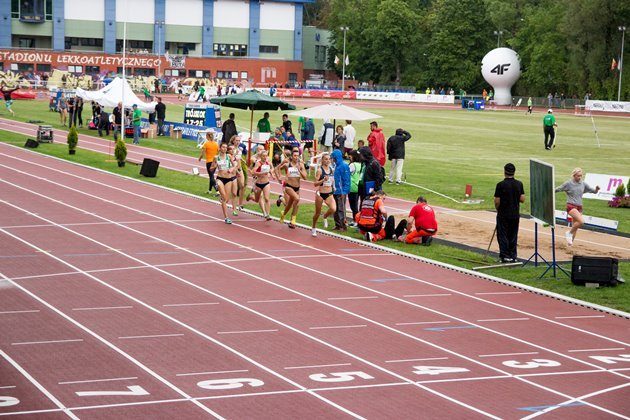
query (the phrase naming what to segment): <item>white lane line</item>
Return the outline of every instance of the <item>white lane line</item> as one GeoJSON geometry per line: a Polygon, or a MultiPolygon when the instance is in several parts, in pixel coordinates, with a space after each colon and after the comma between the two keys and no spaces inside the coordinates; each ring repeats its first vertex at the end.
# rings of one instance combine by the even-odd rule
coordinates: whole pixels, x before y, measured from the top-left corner
{"type": "Polygon", "coordinates": [[[621,347],[617,348],[608,348],[588,349],[580,349],[566,350],[569,352],[589,352],[608,351],[616,351],[625,350],[625,348],[624,347],[621,347]]]}
{"type": "Polygon", "coordinates": [[[426,384],[438,383],[451,382],[457,382],[476,381],[485,380],[506,379],[513,378],[508,375],[497,375],[495,376],[473,377],[463,378],[441,379],[420,381],[417,383],[426,384]]]}
{"type": "Polygon", "coordinates": [[[351,325],[331,326],[330,326],[309,327],[310,330],[335,329],[358,328],[363,328],[368,326],[364,324],[360,324],[358,325],[351,325]]]}
{"type": "Polygon", "coordinates": [[[450,359],[447,357],[435,357],[431,358],[426,358],[408,359],[390,360],[384,362],[386,363],[396,363],[409,362],[424,361],[445,360],[450,359]]]}
{"type": "Polygon", "coordinates": [[[173,337],[184,336],[184,334],[179,333],[177,334],[169,334],[155,335],[135,336],[126,336],[118,337],[118,339],[135,339],[154,338],[173,337]]]}
{"type": "Polygon", "coordinates": [[[108,382],[113,381],[134,380],[139,378],[137,377],[124,377],[120,378],[98,379],[93,380],[89,380],[71,381],[58,382],[59,385],[74,384],[87,383],[108,382]]]}
{"type": "Polygon", "coordinates": [[[411,297],[435,297],[452,296],[452,294],[450,293],[437,293],[433,294],[418,294],[404,295],[402,296],[408,298],[411,297]]]}
{"type": "MultiPolygon", "coordinates": [[[[411,305],[420,307],[420,305],[414,304],[412,302],[408,302],[387,294],[374,290],[368,288],[351,282],[336,276],[328,274],[303,266],[285,260],[285,262],[298,266],[302,268],[323,274],[335,279],[355,286],[364,289],[369,290],[383,296],[386,296],[396,300],[398,300],[411,305]]],[[[513,310],[517,312],[523,313],[529,315],[534,316],[540,319],[546,319],[546,318],[539,316],[532,315],[523,311],[518,310],[513,308],[508,308],[503,305],[499,305],[495,303],[490,301],[486,301],[467,294],[440,286],[432,285],[434,286],[454,292],[461,295],[471,297],[483,302],[493,305],[513,310]]],[[[424,389],[450,401],[466,407],[489,416],[494,417],[488,414],[489,413],[484,413],[480,410],[449,397],[441,393],[433,391],[427,388],[421,387],[424,389]]],[[[264,282],[273,284],[284,289],[292,291],[288,288],[284,287],[265,279],[259,277],[250,273],[247,273],[234,267],[227,266],[227,267],[244,274],[247,274],[255,278],[264,282]]],[[[364,319],[379,325],[383,326],[384,328],[391,329],[391,328],[377,322],[358,315],[337,307],[332,307],[343,312],[351,314],[362,319],[364,319]]],[[[415,339],[419,341],[425,342],[427,344],[435,347],[439,347],[443,350],[451,353],[458,354],[448,350],[435,345],[429,342],[417,339],[417,337],[410,336],[401,331],[392,330],[400,334],[406,335],[410,338],[415,339]]],[[[128,191],[118,188],[112,187],[108,184],[94,181],[90,181],[103,186],[121,191],[124,191],[135,196],[142,197],[142,194],[131,193],[128,191]]],[[[532,344],[521,339],[502,333],[495,331],[482,327],[482,328],[495,333],[515,340],[527,344],[532,344]]],[[[556,324],[568,328],[581,331],[589,334],[595,336],[601,337],[603,336],[585,330],[577,329],[574,327],[565,324],[553,322],[556,324]]],[[[396,273],[390,270],[383,269],[382,267],[378,267],[367,263],[359,262],[363,265],[377,269],[389,272],[393,274],[399,274],[401,273],[396,273]]],[[[191,210],[169,203],[164,202],[159,200],[153,200],[160,203],[177,208],[184,210],[191,211],[191,210]]],[[[532,383],[532,385],[545,389],[550,392],[554,393],[558,395],[564,395],[557,391],[532,383]]],[[[279,238],[281,240],[309,248],[313,248],[313,247],[298,243],[285,238],[279,238]]],[[[237,227],[255,232],[262,233],[255,229],[245,226],[241,225],[237,225],[237,227]]],[[[318,302],[325,303],[320,300],[294,291],[293,292],[318,302]]],[[[102,198],[82,191],[82,194],[104,201],[102,198]]],[[[65,203],[55,199],[38,194],[39,195],[61,204],[65,206],[65,203]]],[[[220,240],[224,239],[214,235],[204,232],[201,233],[203,234],[220,240]]],[[[459,355],[459,357],[462,357],[475,363],[475,360],[467,357],[463,355],[459,355]]],[[[179,280],[198,288],[199,287],[188,282],[180,278],[179,280]]],[[[71,176],[76,176],[64,171],[57,170],[58,172],[67,174],[71,176]]],[[[557,354],[558,354],[564,357],[569,357],[551,350],[547,350],[557,354]]],[[[26,173],[13,168],[12,168],[9,168],[17,172],[26,173]]],[[[129,228],[128,228],[140,234],[144,234],[142,232],[129,228]]],[[[242,307],[244,309],[248,308],[243,307],[235,302],[230,301],[230,302],[242,307]]],[[[431,283],[421,280],[417,280],[423,283],[429,284],[431,283]]],[[[180,224],[174,224],[183,227],[188,229],[188,227],[180,224]]],[[[263,233],[263,235],[276,237],[274,235],[268,234],[263,233]]],[[[608,337],[602,337],[615,342],[616,341],[608,337]]],[[[297,332],[301,332],[298,329],[291,328],[297,332]]],[[[26,191],[29,191],[26,188],[18,187],[26,191]]],[[[171,276],[176,277],[169,273],[164,273],[171,276]]],[[[9,202],[4,201],[6,204],[11,205],[9,202]]],[[[456,317],[448,316],[454,319],[458,319],[456,317]]],[[[71,232],[80,236],[82,236],[75,232],[71,232]]],[[[265,255],[262,251],[256,251],[265,255]]],[[[580,362],[587,364],[592,365],[583,361],[580,362]]],[[[258,315],[268,318],[262,314],[258,315]]],[[[400,377],[394,373],[390,372],[390,373],[400,377]]],[[[350,261],[357,262],[353,260],[347,259],[350,261]]],[[[434,311],[432,312],[439,313],[439,311],[434,311]]],[[[124,206],[120,205],[129,209],[131,208],[124,206]]],[[[95,241],[90,238],[86,238],[93,241],[95,241]]],[[[213,293],[207,290],[205,290],[209,293],[213,293]]],[[[484,366],[492,368],[492,367],[485,365],[484,366]]],[[[27,162],[25,159],[21,161],[27,162]]],[[[312,339],[316,339],[315,337],[311,337],[312,339]]],[[[541,348],[543,346],[535,346],[541,348]]],[[[402,379],[408,380],[406,377],[402,379]]],[[[200,212],[194,212],[200,214],[200,212]]],[[[191,227],[190,230],[194,230],[191,227]]],[[[431,309],[425,308],[423,308],[429,310],[431,309]]],[[[578,358],[573,360],[579,360],[578,358]]],[[[446,314],[440,313],[442,315],[446,314]]],[[[98,217],[103,217],[99,216],[95,216],[98,217]]],[[[34,193],[30,191],[28,192],[34,193]]],[[[137,210],[135,211],[141,212],[137,210]]],[[[598,407],[596,408],[602,409],[598,407]]],[[[304,334],[303,332],[300,333],[304,334]]],[[[331,346],[330,344],[327,345],[331,346]]]]}
{"type": "Polygon", "coordinates": [[[376,299],[379,297],[377,296],[360,296],[358,297],[336,297],[328,298],[326,299],[332,301],[339,300],[351,300],[370,299],[376,299]]]}
{"type": "Polygon", "coordinates": [[[604,318],[607,316],[603,315],[589,315],[587,316],[557,316],[553,318],[558,319],[575,319],[594,318],[604,318]]]}
{"type": "Polygon", "coordinates": [[[0,386],[0,389],[11,389],[16,388],[16,386],[0,386]]]}
{"type": "Polygon", "coordinates": [[[303,369],[314,368],[326,367],[345,366],[349,366],[352,364],[350,363],[340,363],[338,364],[332,364],[312,365],[300,366],[284,367],[285,370],[303,369]]]}
{"type": "Polygon", "coordinates": [[[44,341],[24,342],[20,342],[12,343],[10,344],[16,346],[19,345],[26,345],[47,344],[61,343],[74,342],[81,342],[84,340],[82,339],[69,339],[65,340],[54,340],[44,341]]]}
{"type": "Polygon", "coordinates": [[[216,333],[218,334],[239,334],[254,333],[258,333],[275,332],[280,331],[277,329],[267,329],[263,330],[254,330],[234,331],[222,331],[216,333]]]}
{"type": "Polygon", "coordinates": [[[45,395],[60,409],[69,417],[73,419],[79,420],[80,419],[76,416],[50,392],[42,385],[20,365],[14,360],[6,353],[0,349],[0,355],[18,371],[23,376],[45,395]]]}
{"type": "Polygon", "coordinates": [[[181,377],[186,376],[207,375],[217,374],[234,373],[240,373],[249,372],[249,370],[229,370],[225,371],[218,371],[200,372],[184,373],[176,374],[175,376],[181,377]]]}
{"type": "MultiPolygon", "coordinates": [[[[344,413],[355,418],[363,419],[364,418],[329,399],[316,393],[309,391],[306,387],[253,359],[220,341],[140,300],[96,277],[83,271],[69,262],[54,255],[48,255],[53,259],[83,274],[99,284],[112,290],[184,328],[246,360],[270,374],[284,381],[301,390],[305,390],[312,396],[344,413]]],[[[245,306],[166,271],[155,267],[133,256],[117,251],[122,255],[132,260],[145,265],[180,282],[224,300],[244,310],[249,311],[293,331],[306,335],[306,333],[253,310],[245,306]]],[[[0,202],[15,209],[47,222],[53,222],[41,216],[17,206],[5,200],[0,199],[0,202]]],[[[31,194],[39,196],[64,206],[71,207],[66,203],[25,188],[15,185],[20,189],[31,194]]],[[[24,239],[17,236],[10,232],[0,229],[1,232],[34,249],[39,250],[40,248],[24,239]]],[[[59,227],[72,234],[102,246],[106,245],[94,239],[65,227],[59,227]]],[[[154,376],[188,399],[192,398],[183,391],[156,374],[152,372],[154,376]]],[[[14,282],[10,282],[14,285],[66,317],[63,313],[14,282]]],[[[169,243],[138,230],[125,226],[127,229],[160,242],[169,243]]],[[[202,404],[194,402],[203,410],[218,418],[222,417],[202,404]]],[[[190,251],[186,251],[212,262],[212,259],[190,251]]],[[[443,397],[460,405],[464,403],[462,403],[447,396],[443,397]]],[[[222,264],[227,268],[243,273],[247,273],[224,264],[222,264]]],[[[109,344],[118,351],[122,353],[122,351],[101,338],[103,342],[109,344]]],[[[486,413],[471,406],[472,410],[485,414],[486,413]]],[[[93,214],[94,217],[104,220],[109,220],[103,217],[93,214]]],[[[318,340],[319,343],[334,347],[328,343],[318,340]]],[[[101,199],[101,198],[87,193],[91,197],[101,199]]],[[[86,328],[89,334],[97,335],[86,328]]],[[[149,368],[141,365],[147,372],[149,368]]],[[[72,318],[66,318],[76,323],[72,318]]],[[[432,390],[433,394],[440,394],[432,390]]],[[[0,182],[6,182],[0,178],[0,182]]]]}
{"type": "Polygon", "coordinates": [[[95,307],[75,308],[71,309],[74,311],[82,311],[99,310],[103,310],[124,309],[129,309],[134,308],[131,306],[114,306],[110,307],[95,307]]]}
{"type": "Polygon", "coordinates": [[[0,312],[0,315],[7,314],[13,314],[32,313],[37,313],[41,311],[39,310],[16,310],[12,311],[4,311],[0,312]]]}
{"type": "Polygon", "coordinates": [[[476,295],[505,295],[522,294],[522,292],[518,292],[514,291],[516,292],[481,292],[473,293],[476,295]]]}
{"type": "Polygon", "coordinates": [[[395,325],[399,326],[412,325],[417,325],[436,324],[443,324],[452,322],[450,321],[424,321],[422,322],[410,322],[396,323],[395,325]]]}
{"type": "Polygon", "coordinates": [[[279,299],[277,300],[257,300],[247,301],[247,303],[273,303],[292,302],[298,302],[302,300],[298,299],[279,299]]]}
{"type": "Polygon", "coordinates": [[[478,322],[492,322],[511,321],[523,321],[530,320],[530,318],[499,318],[497,319],[482,319],[475,321],[478,322]]]}
{"type": "Polygon", "coordinates": [[[167,304],[161,305],[164,307],[179,307],[196,306],[215,305],[219,305],[219,302],[207,302],[205,303],[192,303],[172,304],[167,304]]]}
{"type": "Polygon", "coordinates": [[[539,354],[539,352],[522,352],[518,353],[513,353],[495,354],[491,354],[479,355],[477,356],[481,358],[488,357],[494,357],[511,356],[524,355],[528,355],[539,354]]]}
{"type": "Polygon", "coordinates": [[[578,370],[576,371],[566,371],[554,372],[536,373],[524,374],[514,375],[517,377],[532,377],[545,376],[568,375],[585,374],[592,373],[607,374],[607,371],[597,370],[578,370]]]}

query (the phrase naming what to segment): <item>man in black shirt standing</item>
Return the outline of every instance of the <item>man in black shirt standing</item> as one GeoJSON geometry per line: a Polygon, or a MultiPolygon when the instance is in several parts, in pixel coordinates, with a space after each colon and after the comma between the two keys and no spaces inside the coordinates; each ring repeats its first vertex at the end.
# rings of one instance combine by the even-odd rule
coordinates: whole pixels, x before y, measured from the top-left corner
{"type": "Polygon", "coordinates": [[[236,126],[234,119],[236,118],[234,113],[229,113],[229,119],[223,122],[221,129],[223,134],[222,139],[222,143],[228,143],[234,135],[238,134],[236,126]]]}
{"type": "Polygon", "coordinates": [[[114,118],[114,141],[117,141],[118,137],[121,133],[121,129],[125,129],[122,125],[123,121],[123,112],[124,114],[123,106],[122,102],[119,102],[117,107],[114,108],[112,114],[113,112],[114,118]]]}
{"type": "Polygon", "coordinates": [[[494,203],[497,210],[497,221],[496,229],[500,252],[500,262],[505,263],[516,262],[517,256],[517,241],[520,217],[519,212],[520,203],[524,203],[525,199],[524,190],[522,182],[514,179],[515,167],[511,162],[504,166],[504,173],[505,179],[496,185],[494,197],[494,203]]]}
{"type": "Polygon", "coordinates": [[[161,98],[157,96],[157,102],[158,102],[155,107],[155,109],[157,120],[158,128],[158,132],[157,136],[163,136],[163,129],[165,118],[166,107],[161,98]]]}

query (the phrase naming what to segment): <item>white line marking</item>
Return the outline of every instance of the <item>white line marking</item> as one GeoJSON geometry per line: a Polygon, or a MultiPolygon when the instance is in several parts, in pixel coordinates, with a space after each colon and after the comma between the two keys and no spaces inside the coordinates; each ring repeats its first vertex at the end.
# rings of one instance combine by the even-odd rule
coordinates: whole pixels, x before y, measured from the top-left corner
{"type": "Polygon", "coordinates": [[[352,364],[350,363],[340,363],[338,364],[328,364],[318,365],[302,366],[284,367],[285,370],[303,369],[312,368],[326,367],[345,366],[349,366],[352,364]]]}
{"type": "MultiPolygon", "coordinates": [[[[351,282],[336,276],[328,274],[306,267],[290,262],[290,263],[308,270],[320,273],[331,277],[345,283],[351,284],[357,287],[369,290],[375,293],[397,300],[407,303],[414,306],[420,307],[422,306],[413,303],[402,300],[379,291],[370,289],[364,286],[359,285],[351,282]]],[[[598,334],[585,330],[580,329],[569,325],[555,322],[552,321],[554,324],[575,330],[580,331],[585,333],[612,341],[618,342],[617,341],[609,337],[602,336],[598,334]]],[[[476,299],[482,302],[512,310],[516,312],[522,313],[533,316],[543,320],[549,320],[543,317],[530,314],[524,311],[519,310],[512,308],[507,307],[504,305],[497,304],[493,302],[481,299],[475,298],[476,299]]],[[[442,397],[450,401],[466,407],[478,412],[482,411],[467,405],[459,401],[453,399],[447,396],[424,387],[422,388],[426,390],[442,397]]],[[[542,346],[533,345],[534,344],[529,343],[524,340],[513,337],[506,334],[483,327],[479,327],[486,330],[511,339],[528,344],[535,346],[535,347],[542,348],[542,346]]],[[[395,275],[402,275],[399,273],[393,272],[392,270],[388,270],[366,263],[359,261],[348,259],[350,261],[357,262],[363,265],[377,269],[383,270],[395,275]]],[[[273,284],[279,287],[289,290],[291,290],[276,284],[268,280],[263,279],[250,273],[246,273],[233,267],[226,266],[229,268],[231,268],[237,271],[242,272],[260,280],[267,283],[273,284]]],[[[342,308],[333,307],[343,312],[345,312],[360,318],[365,319],[371,322],[382,326],[390,330],[391,328],[366,318],[342,309],[342,308]]],[[[94,181],[90,181],[110,188],[120,190],[136,196],[142,197],[142,195],[128,192],[128,191],[118,188],[111,187],[107,184],[94,181]]],[[[443,289],[456,292],[457,294],[474,298],[473,296],[469,295],[465,293],[446,288],[447,287],[436,285],[432,285],[434,286],[443,289]]],[[[585,364],[592,365],[592,364],[581,361],[578,359],[572,358],[561,353],[546,349],[547,350],[559,355],[563,357],[569,358],[573,360],[579,361],[585,364]]],[[[529,383],[540,388],[542,388],[559,395],[563,395],[560,392],[541,386],[537,384],[528,382],[529,383]]],[[[190,210],[168,203],[158,200],[153,200],[153,202],[157,202],[184,210],[190,210]]],[[[238,229],[239,228],[250,230],[258,233],[256,229],[241,225],[237,225],[238,229]]],[[[313,300],[322,303],[324,303],[317,299],[294,291],[294,292],[313,300]]],[[[209,234],[203,231],[202,234],[216,238],[220,240],[225,240],[217,236],[209,234]]],[[[91,196],[102,201],[106,201],[99,197],[83,192],[81,192],[85,195],[91,196]]],[[[49,199],[49,200],[57,202],[66,205],[58,200],[38,194],[39,195],[49,199]]],[[[284,238],[279,237],[281,240],[297,244],[297,242],[284,238]]],[[[458,356],[477,363],[474,359],[467,358],[466,356],[460,355],[458,356]]],[[[404,332],[391,329],[399,334],[407,335],[404,332]]],[[[426,281],[417,279],[417,281],[427,284],[432,284],[426,281]]],[[[62,171],[57,172],[68,174],[68,175],[78,177],[78,176],[62,171]]],[[[313,249],[313,247],[302,244],[298,245],[304,247],[313,249]]],[[[410,338],[420,341],[417,337],[410,336],[407,334],[410,338]]],[[[426,341],[426,344],[436,347],[440,347],[430,343],[426,341]]],[[[442,349],[446,352],[457,354],[447,349],[442,349]]],[[[17,172],[26,173],[13,168],[12,168],[9,168],[17,172]]],[[[276,236],[259,232],[264,235],[272,237],[276,236]]],[[[175,223],[175,225],[181,226],[185,228],[189,228],[188,227],[175,223]]],[[[329,343],[322,343],[333,347],[329,343]]],[[[180,278],[180,281],[186,282],[186,281],[180,278]]],[[[458,318],[446,315],[454,319],[458,318]]],[[[298,332],[304,334],[302,331],[296,330],[298,332]]],[[[143,233],[135,230],[133,230],[141,234],[143,233]]],[[[26,188],[22,188],[23,190],[28,191],[26,188]]],[[[211,216],[210,217],[214,219],[219,219],[211,216]]],[[[199,211],[194,213],[201,214],[199,211]]],[[[45,179],[44,181],[52,182],[45,179]]],[[[11,203],[4,202],[9,205],[11,203]]],[[[73,232],[74,233],[81,236],[80,234],[73,232]]],[[[258,251],[256,252],[262,253],[262,251],[258,251]]],[[[484,413],[482,414],[488,415],[488,413],[484,413]]],[[[377,366],[377,368],[382,369],[382,368],[377,366]]],[[[38,165],[43,167],[45,165],[38,165]]],[[[347,259],[342,256],[339,257],[347,259]]],[[[206,292],[211,293],[210,290],[206,292]]],[[[231,302],[233,303],[239,305],[235,302],[231,302]]],[[[437,313],[439,311],[432,311],[437,313]]],[[[263,317],[265,315],[259,314],[263,317]]],[[[190,230],[194,230],[191,227],[190,230]]],[[[411,278],[405,275],[403,276],[411,278]]],[[[431,310],[427,308],[423,309],[431,310]]],[[[312,339],[316,339],[313,336],[312,339]]],[[[27,161],[20,159],[25,162],[27,161]]],[[[57,185],[64,186],[54,183],[57,185]]],[[[599,407],[592,405],[597,408],[599,407]]],[[[603,370],[600,366],[599,368],[603,370]]],[[[129,207],[125,207],[129,209],[129,207]]],[[[135,210],[139,212],[141,211],[135,210]]],[[[134,229],[128,228],[132,230],[134,229]]],[[[91,240],[93,239],[87,238],[91,240]]],[[[167,243],[166,241],[163,242],[167,243]]]]}
{"type": "Polygon", "coordinates": [[[504,379],[508,379],[512,377],[508,375],[497,375],[495,376],[476,377],[462,378],[458,378],[446,379],[438,380],[440,379],[432,380],[418,381],[418,383],[425,384],[437,383],[452,382],[459,382],[474,381],[485,380],[504,379]]]}
{"type": "Polygon", "coordinates": [[[558,319],[574,319],[593,318],[604,318],[607,316],[603,315],[591,315],[589,316],[558,316],[553,318],[558,319]]]}
{"type": "Polygon", "coordinates": [[[106,382],[113,381],[134,380],[139,378],[135,377],[125,377],[123,378],[99,379],[94,380],[90,380],[70,381],[58,382],[59,385],[86,383],[106,382]]]}
{"type": "Polygon", "coordinates": [[[520,353],[515,353],[495,354],[491,354],[479,355],[477,356],[483,358],[486,357],[496,357],[507,356],[526,355],[539,354],[539,352],[522,352],[520,353]]]}
{"type": "Polygon", "coordinates": [[[624,347],[620,347],[618,348],[609,348],[589,349],[578,349],[568,350],[568,352],[586,352],[605,351],[618,351],[626,349],[624,347]]]}
{"type": "Polygon", "coordinates": [[[386,363],[396,363],[409,362],[424,361],[445,360],[450,359],[447,357],[435,357],[433,358],[424,358],[412,359],[408,359],[390,360],[384,362],[386,363]]]}
{"type": "Polygon", "coordinates": [[[11,389],[16,388],[16,386],[0,386],[0,389],[11,389]]]}
{"type": "Polygon", "coordinates": [[[56,405],[60,409],[69,417],[73,419],[79,420],[80,419],[76,416],[51,393],[45,388],[32,376],[20,365],[10,357],[10,356],[0,349],[0,355],[25,377],[29,381],[56,405]]]}
{"type": "Polygon", "coordinates": [[[327,298],[327,300],[332,300],[330,301],[337,300],[351,300],[370,299],[376,299],[379,297],[377,296],[361,296],[357,297],[339,297],[327,298]]]}
{"type": "Polygon", "coordinates": [[[522,294],[522,292],[478,292],[473,294],[478,295],[507,295],[518,294],[522,294]]]}
{"type": "Polygon", "coordinates": [[[17,310],[13,311],[4,311],[0,312],[0,315],[7,314],[12,314],[31,313],[37,313],[41,311],[39,310],[17,310]]]}
{"type": "Polygon", "coordinates": [[[218,302],[209,302],[205,303],[193,303],[173,304],[167,304],[161,305],[164,307],[176,307],[195,306],[213,305],[217,305],[220,303],[218,302]]]}
{"type": "Polygon", "coordinates": [[[234,373],[240,373],[249,372],[249,370],[230,370],[226,371],[217,371],[203,372],[199,372],[185,373],[177,374],[174,376],[186,376],[207,375],[215,374],[234,373]]]}
{"type": "Polygon", "coordinates": [[[122,309],[129,309],[134,308],[131,306],[116,306],[112,307],[98,307],[74,308],[71,310],[76,311],[80,311],[99,310],[103,310],[122,309]]]}
{"type": "Polygon", "coordinates": [[[418,294],[404,295],[402,296],[407,298],[410,297],[437,297],[448,296],[452,296],[452,294],[450,293],[438,293],[434,294],[418,294]]]}
{"type": "Polygon", "coordinates": [[[267,329],[263,330],[255,330],[235,331],[225,331],[217,332],[217,334],[235,334],[254,333],[258,333],[275,332],[280,331],[277,329],[267,329]]]}
{"type": "Polygon", "coordinates": [[[25,345],[46,344],[60,343],[73,342],[83,342],[83,339],[68,339],[66,340],[55,340],[45,341],[25,342],[20,342],[12,343],[10,344],[16,346],[19,345],[25,345]]]}
{"type": "Polygon", "coordinates": [[[247,303],[272,303],[291,302],[298,302],[302,300],[298,299],[279,299],[277,300],[257,300],[247,301],[247,303]]]}
{"type": "Polygon", "coordinates": [[[399,326],[410,325],[416,325],[435,324],[443,324],[452,322],[450,321],[426,321],[424,322],[412,322],[396,323],[395,325],[399,326]]]}
{"type": "Polygon", "coordinates": [[[504,318],[502,319],[482,319],[475,321],[478,322],[491,322],[510,321],[523,321],[530,320],[530,318],[504,318]]]}
{"type": "Polygon", "coordinates": [[[355,325],[335,326],[325,326],[313,327],[309,327],[310,330],[332,329],[336,329],[353,328],[360,328],[367,327],[367,325],[363,324],[359,324],[361,325],[355,325]]]}
{"type": "Polygon", "coordinates": [[[135,339],[152,338],[173,337],[184,336],[184,334],[179,333],[177,334],[170,334],[156,335],[136,336],[126,336],[118,337],[118,339],[135,339]]]}

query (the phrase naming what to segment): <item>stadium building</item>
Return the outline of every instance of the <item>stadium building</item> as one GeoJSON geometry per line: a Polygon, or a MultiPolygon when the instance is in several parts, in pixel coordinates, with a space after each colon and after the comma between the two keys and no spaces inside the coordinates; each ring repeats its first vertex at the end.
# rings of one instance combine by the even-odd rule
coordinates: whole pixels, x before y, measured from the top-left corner
{"type": "Polygon", "coordinates": [[[304,81],[311,74],[324,74],[329,46],[329,32],[303,25],[304,4],[315,0],[278,0],[270,1],[248,0],[0,0],[0,69],[22,72],[49,72],[54,69],[66,70],[77,75],[86,74],[122,73],[123,61],[122,55],[123,41],[126,26],[126,64],[129,75],[219,78],[248,82],[254,85],[284,84],[304,81]]]}

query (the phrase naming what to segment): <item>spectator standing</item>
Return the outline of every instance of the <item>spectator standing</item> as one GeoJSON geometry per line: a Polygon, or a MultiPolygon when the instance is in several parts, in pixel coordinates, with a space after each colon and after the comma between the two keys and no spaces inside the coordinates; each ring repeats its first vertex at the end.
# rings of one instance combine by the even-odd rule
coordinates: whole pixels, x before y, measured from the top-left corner
{"type": "Polygon", "coordinates": [[[551,92],[549,92],[547,96],[548,102],[548,108],[551,108],[553,104],[553,96],[551,92]]]}
{"type": "Polygon", "coordinates": [[[344,148],[345,143],[346,139],[345,134],[344,136],[343,126],[339,125],[336,127],[336,131],[333,143],[333,149],[336,150],[343,150],[344,148]]]}
{"type": "Polygon", "coordinates": [[[372,121],[370,124],[371,131],[368,137],[368,144],[373,156],[378,162],[382,166],[384,166],[386,161],[385,154],[385,142],[384,135],[381,128],[378,127],[378,123],[376,121],[372,121]]]}
{"type": "Polygon", "coordinates": [[[100,113],[97,119],[98,125],[97,125],[99,137],[102,137],[102,133],[104,129],[106,132],[107,137],[110,133],[110,126],[109,115],[104,109],[99,107],[100,111],[100,113]]]}
{"type": "Polygon", "coordinates": [[[132,118],[133,132],[133,144],[140,144],[141,124],[141,112],[138,108],[137,104],[133,104],[132,108],[133,110],[132,118]]]}
{"type": "Polygon", "coordinates": [[[351,176],[349,166],[343,159],[342,154],[340,150],[334,150],[331,155],[332,159],[335,164],[334,179],[334,186],[333,195],[336,205],[336,210],[334,214],[335,226],[333,230],[347,231],[346,220],[346,205],[347,195],[349,194],[351,185],[351,176]]]}
{"type": "Polygon", "coordinates": [[[154,86],[155,92],[156,94],[160,93],[160,80],[157,76],[156,79],[154,81],[154,86]]]}
{"type": "Polygon", "coordinates": [[[359,210],[358,203],[359,205],[359,184],[362,179],[364,166],[361,162],[361,158],[359,154],[355,149],[348,153],[350,160],[349,168],[351,179],[350,189],[348,195],[348,200],[352,213],[352,226],[356,225],[354,220],[359,210]]]}
{"type": "Polygon", "coordinates": [[[232,137],[238,134],[237,131],[235,121],[234,122],[235,116],[234,112],[229,114],[229,119],[225,121],[222,125],[221,130],[223,134],[222,139],[222,143],[228,143],[232,137]]]}
{"type": "Polygon", "coordinates": [[[322,151],[329,153],[332,151],[332,147],[334,139],[334,127],[332,123],[328,120],[324,120],[324,123],[320,132],[320,143],[322,146],[322,151]]]}
{"type": "Polygon", "coordinates": [[[257,131],[260,133],[271,133],[271,128],[269,118],[269,113],[265,112],[262,118],[258,121],[257,126],[257,131]]]}
{"type": "Polygon", "coordinates": [[[365,146],[358,150],[363,162],[364,168],[362,180],[362,183],[360,183],[359,194],[362,200],[369,196],[372,190],[377,191],[382,189],[383,177],[382,167],[378,161],[374,157],[369,147],[365,146]]]}
{"type": "Polygon", "coordinates": [[[544,137],[545,149],[550,150],[556,146],[554,146],[555,136],[555,127],[557,127],[555,116],[553,114],[553,110],[548,108],[548,113],[544,116],[543,121],[544,137]]]}
{"type": "Polygon", "coordinates": [[[346,125],[343,130],[346,138],[344,146],[344,156],[351,152],[350,151],[354,149],[354,143],[356,136],[356,131],[352,124],[352,120],[346,120],[346,125]]]}
{"type": "Polygon", "coordinates": [[[283,114],[282,117],[282,125],[287,132],[292,131],[292,123],[289,119],[287,114],[283,114]]]}
{"type": "Polygon", "coordinates": [[[395,135],[390,137],[387,142],[387,153],[390,161],[391,161],[389,177],[389,181],[390,183],[394,182],[394,175],[396,184],[400,184],[401,182],[402,173],[405,156],[405,144],[411,137],[410,133],[399,127],[396,131],[395,135]]]}
{"type": "Polygon", "coordinates": [[[166,109],[166,105],[163,102],[161,97],[157,97],[157,103],[155,107],[155,111],[157,119],[158,129],[157,137],[158,136],[162,136],[164,135],[163,130],[165,118],[166,109]]]}
{"type": "Polygon", "coordinates": [[[506,263],[515,262],[517,258],[517,241],[520,217],[519,212],[520,208],[520,204],[525,202],[524,188],[522,183],[514,178],[515,170],[515,166],[511,163],[504,165],[504,180],[500,182],[496,185],[494,197],[494,204],[497,211],[496,224],[497,239],[500,251],[499,255],[501,263],[506,263]]]}
{"type": "Polygon", "coordinates": [[[68,107],[67,100],[64,93],[62,93],[60,98],[58,102],[58,109],[60,116],[60,121],[64,127],[66,123],[68,112],[68,107]]]}
{"type": "Polygon", "coordinates": [[[122,127],[123,117],[124,110],[122,102],[119,102],[117,106],[113,110],[112,114],[114,115],[114,138],[115,142],[118,138],[118,135],[120,135],[122,127]]]}
{"type": "Polygon", "coordinates": [[[78,125],[79,127],[83,127],[83,123],[82,114],[84,103],[83,99],[79,97],[77,97],[75,103],[75,116],[76,116],[74,124],[75,124],[75,127],[78,119],[78,125]]]}
{"type": "Polygon", "coordinates": [[[304,143],[304,149],[308,150],[310,159],[314,156],[313,148],[315,135],[315,129],[314,124],[311,118],[305,118],[303,125],[302,123],[301,139],[304,143]]]}
{"type": "Polygon", "coordinates": [[[72,127],[74,124],[76,127],[76,117],[75,98],[70,96],[67,100],[68,123],[68,127],[72,127]]]}

